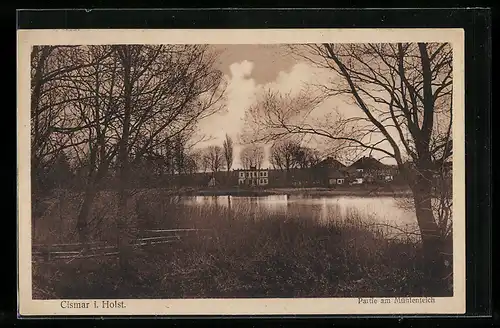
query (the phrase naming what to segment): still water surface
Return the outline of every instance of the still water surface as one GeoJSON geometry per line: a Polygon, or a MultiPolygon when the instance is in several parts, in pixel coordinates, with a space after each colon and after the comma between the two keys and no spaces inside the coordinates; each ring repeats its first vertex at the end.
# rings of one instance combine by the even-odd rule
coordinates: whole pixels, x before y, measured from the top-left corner
{"type": "Polygon", "coordinates": [[[414,211],[405,209],[401,205],[401,200],[393,197],[370,197],[348,196],[315,197],[299,196],[273,195],[271,196],[252,197],[214,196],[202,196],[184,197],[179,201],[184,205],[201,207],[206,205],[228,207],[232,210],[244,208],[260,215],[268,213],[294,215],[316,219],[324,222],[329,220],[348,217],[353,214],[367,223],[383,226],[388,225],[409,231],[413,231],[418,227],[414,211]]]}

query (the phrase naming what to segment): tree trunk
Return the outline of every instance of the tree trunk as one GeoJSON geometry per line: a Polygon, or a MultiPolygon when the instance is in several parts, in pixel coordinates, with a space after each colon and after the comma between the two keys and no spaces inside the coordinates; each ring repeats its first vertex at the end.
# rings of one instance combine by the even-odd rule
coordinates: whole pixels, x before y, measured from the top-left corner
{"type": "Polygon", "coordinates": [[[84,243],[88,242],[89,238],[88,223],[88,219],[90,212],[91,206],[95,198],[97,192],[97,188],[90,182],[86,189],[84,196],[84,200],[80,208],[79,214],[78,214],[76,226],[78,234],[78,238],[80,243],[84,243]]]}
{"type": "Polygon", "coordinates": [[[120,55],[124,70],[124,114],[123,125],[119,147],[119,158],[120,170],[118,192],[118,200],[117,225],[119,257],[120,268],[123,274],[127,274],[129,270],[129,265],[128,261],[130,248],[129,242],[130,238],[128,226],[127,203],[128,195],[127,190],[129,182],[129,141],[131,118],[131,101],[133,84],[131,74],[132,54],[128,46],[123,46],[120,50],[120,55]]]}
{"type": "Polygon", "coordinates": [[[429,291],[434,296],[439,296],[438,293],[444,290],[443,286],[445,273],[444,258],[442,253],[444,245],[438,226],[434,218],[432,207],[432,187],[431,180],[424,175],[428,174],[421,174],[416,177],[412,187],[416,215],[421,235],[424,259],[424,268],[426,276],[428,280],[429,291]]]}

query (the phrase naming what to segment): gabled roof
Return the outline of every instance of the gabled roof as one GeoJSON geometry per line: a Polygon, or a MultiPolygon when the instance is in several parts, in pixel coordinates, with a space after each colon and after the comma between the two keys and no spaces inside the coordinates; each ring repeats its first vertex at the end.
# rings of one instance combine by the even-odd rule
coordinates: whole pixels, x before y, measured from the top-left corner
{"type": "Polygon", "coordinates": [[[355,162],[349,166],[349,168],[356,169],[374,170],[381,169],[385,169],[389,167],[372,157],[362,157],[355,162]]]}
{"type": "Polygon", "coordinates": [[[334,169],[338,169],[346,167],[346,166],[339,161],[331,157],[327,157],[327,158],[318,163],[313,167],[318,168],[323,168],[334,169]]]}

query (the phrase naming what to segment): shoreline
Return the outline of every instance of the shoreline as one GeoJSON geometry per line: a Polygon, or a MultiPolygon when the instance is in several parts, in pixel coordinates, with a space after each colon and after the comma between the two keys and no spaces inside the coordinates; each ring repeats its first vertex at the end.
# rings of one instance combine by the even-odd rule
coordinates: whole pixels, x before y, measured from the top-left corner
{"type": "MultiPolygon", "coordinates": [[[[276,188],[249,189],[235,188],[202,188],[184,188],[178,189],[156,188],[148,188],[128,189],[133,193],[140,193],[152,191],[161,190],[165,196],[208,196],[206,197],[215,196],[252,197],[276,196],[281,195],[304,197],[412,197],[411,189],[402,187],[391,189],[387,188],[379,189],[367,187],[361,188],[357,187],[351,188],[339,188],[335,189],[316,187],[302,188],[278,187],[276,188]]],[[[56,190],[52,192],[58,194],[62,192],[79,193],[84,192],[80,190],[56,190]]],[[[114,189],[101,189],[100,192],[114,192],[114,189]]]]}
{"type": "Polygon", "coordinates": [[[366,188],[360,189],[339,189],[317,188],[280,188],[258,189],[241,189],[234,188],[230,189],[208,189],[190,190],[172,191],[172,195],[191,196],[223,196],[246,197],[261,197],[277,195],[300,196],[318,197],[333,196],[383,197],[391,196],[395,197],[403,197],[412,195],[411,191],[407,188],[403,188],[395,190],[389,190],[385,189],[379,190],[366,188]]]}

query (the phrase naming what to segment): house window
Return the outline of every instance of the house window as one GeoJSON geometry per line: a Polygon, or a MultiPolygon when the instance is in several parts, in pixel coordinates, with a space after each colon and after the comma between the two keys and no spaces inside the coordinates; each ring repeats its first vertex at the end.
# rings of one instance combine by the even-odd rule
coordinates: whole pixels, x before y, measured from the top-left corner
{"type": "Polygon", "coordinates": [[[337,184],[343,184],[344,183],[344,179],[337,179],[337,184]]]}
{"type": "MultiPolygon", "coordinates": [[[[268,172],[266,171],[264,171],[263,174],[264,177],[267,177],[268,176],[268,172]]],[[[267,180],[267,179],[266,178],[266,180],[267,180]]]]}
{"type": "Polygon", "coordinates": [[[267,184],[268,183],[268,179],[266,178],[263,179],[264,184],[267,184]]]}
{"type": "Polygon", "coordinates": [[[245,177],[245,173],[244,172],[240,172],[239,174],[240,178],[244,178],[245,177]]]}

